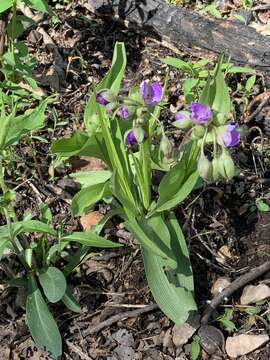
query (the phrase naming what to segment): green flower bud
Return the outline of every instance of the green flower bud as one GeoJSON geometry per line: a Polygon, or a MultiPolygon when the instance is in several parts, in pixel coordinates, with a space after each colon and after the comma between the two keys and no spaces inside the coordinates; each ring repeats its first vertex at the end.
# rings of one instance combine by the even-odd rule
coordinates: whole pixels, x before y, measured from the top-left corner
{"type": "Polygon", "coordinates": [[[212,131],[209,131],[206,136],[205,138],[205,142],[206,144],[210,144],[214,143],[216,136],[215,137],[215,133],[212,129],[212,131]]]}
{"type": "Polygon", "coordinates": [[[219,160],[218,158],[214,158],[212,161],[212,177],[213,181],[217,181],[221,176],[220,172],[219,171],[219,160]]]}
{"type": "Polygon", "coordinates": [[[138,143],[142,143],[146,140],[147,136],[144,130],[140,127],[134,127],[133,130],[134,135],[138,143]]]}
{"type": "Polygon", "coordinates": [[[202,151],[198,162],[197,169],[199,173],[199,174],[203,179],[207,181],[210,180],[212,173],[212,165],[211,163],[204,154],[204,152],[202,151]]]}
{"type": "Polygon", "coordinates": [[[213,124],[217,126],[222,125],[224,125],[226,123],[227,119],[226,115],[221,113],[219,113],[215,115],[213,122],[213,124]]]}
{"type": "Polygon", "coordinates": [[[196,125],[193,127],[192,134],[195,138],[202,138],[204,136],[206,129],[203,125],[196,125]]]}
{"type": "Polygon", "coordinates": [[[175,115],[175,121],[171,124],[176,127],[184,130],[189,128],[192,126],[192,122],[190,118],[190,113],[186,111],[181,111],[175,115]]]}
{"type": "Polygon", "coordinates": [[[163,136],[160,143],[160,149],[164,155],[166,157],[170,158],[172,154],[174,149],[174,145],[172,141],[171,141],[165,136],[163,136]]]}
{"type": "Polygon", "coordinates": [[[219,164],[219,171],[222,177],[226,179],[232,179],[235,173],[235,168],[234,163],[231,157],[228,153],[224,151],[218,160],[219,164]]]}

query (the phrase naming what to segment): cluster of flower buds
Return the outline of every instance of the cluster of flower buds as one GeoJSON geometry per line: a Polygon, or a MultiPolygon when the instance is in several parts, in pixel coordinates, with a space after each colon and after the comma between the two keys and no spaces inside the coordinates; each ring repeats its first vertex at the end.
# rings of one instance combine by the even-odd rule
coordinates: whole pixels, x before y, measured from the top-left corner
{"type": "Polygon", "coordinates": [[[227,120],[223,114],[216,113],[208,106],[199,102],[192,102],[189,106],[187,111],[182,111],[176,114],[173,124],[176,127],[190,132],[192,138],[198,141],[198,144],[201,148],[201,152],[198,164],[198,170],[201,177],[206,180],[211,181],[215,181],[221,178],[230,179],[234,176],[235,170],[234,163],[227,148],[240,146],[240,139],[239,124],[227,123],[227,120]],[[209,158],[205,155],[205,150],[211,151],[209,158]]]}
{"type": "Polygon", "coordinates": [[[105,106],[107,111],[118,115],[123,120],[132,120],[133,124],[132,128],[125,133],[125,140],[126,144],[132,147],[144,142],[148,138],[146,131],[142,128],[146,117],[149,113],[149,108],[160,103],[163,95],[163,90],[161,85],[157,82],[150,83],[146,81],[143,81],[140,86],[139,93],[131,93],[128,97],[120,96],[115,96],[111,90],[106,89],[99,91],[96,95],[96,101],[101,105],[105,106]]]}

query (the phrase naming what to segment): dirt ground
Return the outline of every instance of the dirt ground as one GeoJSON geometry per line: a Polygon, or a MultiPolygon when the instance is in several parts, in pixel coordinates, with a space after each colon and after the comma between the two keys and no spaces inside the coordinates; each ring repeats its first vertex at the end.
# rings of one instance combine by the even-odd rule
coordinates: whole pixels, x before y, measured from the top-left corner
{"type": "MultiPolygon", "coordinates": [[[[68,67],[66,72],[54,66],[53,53],[34,29],[26,34],[29,48],[36,54],[39,65],[35,75],[48,95],[58,90],[59,95],[47,114],[47,126],[39,134],[47,139],[48,143],[34,142],[36,154],[35,160],[27,142],[18,145],[17,154],[24,159],[26,165],[10,175],[11,184],[20,188],[15,205],[19,216],[30,210],[34,216],[39,213],[37,197],[49,204],[56,221],[62,221],[67,232],[82,228],[81,220],[72,218],[70,211],[70,201],[76,190],[73,183],[63,178],[71,172],[71,165],[55,169],[55,178],[51,180],[50,175],[53,156],[50,152],[50,144],[57,138],[70,135],[74,129],[82,128],[83,110],[93,82],[97,83],[110,67],[113,48],[116,41],[124,41],[127,49],[128,63],[124,86],[138,85],[144,78],[164,81],[167,69],[158,59],[168,55],[175,56],[173,52],[151,38],[133,32],[111,22],[96,18],[78,5],[73,16],[66,11],[60,11],[53,25],[44,23],[43,27],[53,40],[68,67]],[[55,120],[55,114],[60,125],[51,130],[55,120]],[[32,186],[26,185],[24,179],[29,179],[32,186]]],[[[81,314],[74,314],[57,304],[53,309],[63,337],[64,351],[63,359],[100,359],[117,360],[138,359],[151,360],[190,359],[190,342],[178,349],[173,342],[173,324],[157,309],[135,316],[121,319],[93,334],[88,334],[90,329],[115,315],[143,307],[154,302],[144,275],[142,258],[137,244],[126,233],[119,231],[119,223],[110,223],[106,229],[107,233],[127,245],[124,249],[91,252],[85,261],[70,278],[76,297],[82,307],[81,314]]],[[[176,211],[188,242],[195,279],[196,299],[201,312],[212,297],[211,287],[218,277],[227,277],[232,280],[268,259],[270,246],[270,212],[260,213],[254,206],[256,197],[270,198],[269,185],[270,170],[266,152],[262,153],[251,145],[255,136],[250,129],[256,125],[262,130],[266,148],[270,144],[267,130],[268,108],[246,125],[246,142],[234,156],[240,171],[231,183],[212,184],[200,192],[196,192],[176,211]]],[[[25,324],[24,307],[24,294],[0,284],[0,359],[49,359],[34,346],[25,324]]],[[[179,107],[183,101],[181,88],[183,75],[180,71],[170,70],[168,87],[171,109],[179,107]]],[[[269,323],[257,319],[248,329],[249,333],[262,334],[269,332],[269,323]]],[[[240,359],[270,359],[270,344],[240,359]]],[[[233,319],[240,333],[246,333],[247,314],[237,312],[233,319]]],[[[264,85],[263,76],[258,76],[255,92],[250,101],[267,90],[264,85]]],[[[104,209],[101,205],[87,220],[88,227],[104,209]]],[[[227,305],[238,304],[241,293],[237,292],[228,300],[227,305]]],[[[169,124],[172,117],[170,110],[163,110],[162,120],[169,124]]],[[[223,328],[218,321],[210,323],[219,328],[225,337],[233,333],[223,328]]],[[[242,124],[246,115],[239,106],[238,121],[242,124]]],[[[202,350],[200,359],[216,359],[202,350]]],[[[232,75],[230,79],[232,85],[243,78],[232,75]]],[[[181,58],[188,59],[187,54],[182,54],[181,58]]],[[[72,166],[78,167],[78,158],[72,166]]],[[[266,275],[261,280],[270,278],[266,275]]]]}

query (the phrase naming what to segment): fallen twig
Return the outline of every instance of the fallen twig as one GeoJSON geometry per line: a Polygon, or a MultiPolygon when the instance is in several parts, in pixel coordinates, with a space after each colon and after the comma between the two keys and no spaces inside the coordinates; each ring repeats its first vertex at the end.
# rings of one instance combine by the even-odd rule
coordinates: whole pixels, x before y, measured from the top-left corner
{"type": "Polygon", "coordinates": [[[89,360],[93,360],[93,358],[92,358],[83,352],[82,352],[80,348],[75,345],[71,342],[70,341],[66,340],[66,344],[70,347],[70,349],[76,353],[77,353],[80,358],[80,359],[89,360]]]}
{"type": "Polygon", "coordinates": [[[119,313],[98,324],[97,326],[93,327],[90,328],[83,331],[83,336],[91,335],[100,331],[106,327],[110,326],[115,323],[115,322],[124,320],[131,317],[136,317],[147,312],[149,312],[158,309],[158,305],[156,304],[152,304],[150,305],[146,305],[145,307],[129,311],[119,313]]]}
{"type": "Polygon", "coordinates": [[[270,261],[268,261],[263,264],[251,270],[247,273],[241,276],[235,280],[226,288],[216,296],[212,299],[211,303],[207,306],[201,318],[201,322],[203,325],[207,324],[210,317],[212,313],[224,300],[226,298],[230,297],[233,293],[247,284],[252,281],[259,277],[266,272],[270,270],[270,261]]]}

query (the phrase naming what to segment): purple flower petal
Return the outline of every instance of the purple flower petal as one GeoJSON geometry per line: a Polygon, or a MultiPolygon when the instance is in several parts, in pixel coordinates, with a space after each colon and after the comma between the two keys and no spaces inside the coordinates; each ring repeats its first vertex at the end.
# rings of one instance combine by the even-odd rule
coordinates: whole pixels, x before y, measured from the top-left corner
{"type": "Polygon", "coordinates": [[[103,90],[99,92],[96,95],[96,99],[97,103],[98,103],[105,106],[108,104],[109,104],[109,102],[106,97],[106,90],[103,90]]]}
{"type": "Polygon", "coordinates": [[[151,84],[146,81],[143,81],[140,86],[140,93],[145,103],[150,106],[155,105],[159,103],[162,97],[163,92],[162,87],[158,82],[154,82],[151,84]]]}
{"type": "Polygon", "coordinates": [[[175,116],[175,120],[178,121],[182,121],[186,119],[186,116],[182,113],[177,113],[175,116]]]}
{"type": "Polygon", "coordinates": [[[126,141],[129,145],[133,146],[138,144],[136,143],[138,143],[133,130],[130,130],[126,136],[126,141]]]}
{"type": "Polygon", "coordinates": [[[232,147],[239,146],[240,142],[240,133],[236,130],[240,127],[239,126],[238,124],[227,124],[226,126],[225,124],[226,131],[222,135],[222,139],[225,147],[232,147]]]}
{"type": "Polygon", "coordinates": [[[191,112],[191,116],[194,122],[199,124],[203,124],[206,123],[212,118],[213,114],[209,106],[206,105],[198,102],[192,102],[189,106],[189,111],[191,112]]]}
{"type": "MultiPolygon", "coordinates": [[[[136,134],[134,130],[132,128],[126,135],[125,140],[128,145],[132,146],[136,145],[140,142],[144,142],[148,137],[146,132],[142,130],[144,132],[140,135],[142,135],[142,138],[139,142],[136,136],[136,134]]],[[[138,134],[137,135],[138,137],[138,134]]]]}
{"type": "Polygon", "coordinates": [[[120,106],[122,107],[119,109],[118,115],[123,119],[127,119],[129,116],[129,112],[128,107],[124,106],[120,106]]]}

